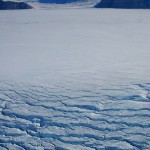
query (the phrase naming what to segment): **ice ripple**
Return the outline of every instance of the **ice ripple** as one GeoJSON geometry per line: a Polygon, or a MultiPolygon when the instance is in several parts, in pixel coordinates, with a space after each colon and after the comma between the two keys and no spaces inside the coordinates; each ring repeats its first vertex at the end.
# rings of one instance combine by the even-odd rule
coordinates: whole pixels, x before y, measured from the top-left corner
{"type": "Polygon", "coordinates": [[[0,82],[0,149],[5,150],[10,149],[25,150],[29,149],[46,150],[52,149],[61,150],[71,149],[88,150],[96,150],[100,149],[109,150],[148,150],[150,146],[150,85],[149,83],[126,86],[118,86],[110,88],[104,88],[98,87],[96,91],[85,89],[59,87],[54,85],[48,87],[28,85],[20,85],[0,82]]]}

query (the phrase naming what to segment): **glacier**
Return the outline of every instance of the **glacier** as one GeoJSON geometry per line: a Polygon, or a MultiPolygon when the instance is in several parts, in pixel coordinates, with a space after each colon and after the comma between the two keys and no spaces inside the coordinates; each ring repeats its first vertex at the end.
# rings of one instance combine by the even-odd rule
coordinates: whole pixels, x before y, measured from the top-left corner
{"type": "Polygon", "coordinates": [[[150,146],[150,68],[148,64],[150,64],[150,29],[149,10],[132,10],[110,9],[78,8],[58,8],[56,9],[51,7],[46,9],[40,8],[29,10],[0,11],[0,150],[72,150],[76,149],[81,150],[149,150],[150,146]]]}

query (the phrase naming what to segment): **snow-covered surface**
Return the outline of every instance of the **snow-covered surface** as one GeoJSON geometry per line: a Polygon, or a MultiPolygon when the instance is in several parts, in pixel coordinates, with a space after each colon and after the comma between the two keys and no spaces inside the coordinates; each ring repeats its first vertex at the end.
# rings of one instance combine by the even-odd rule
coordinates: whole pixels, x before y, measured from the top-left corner
{"type": "Polygon", "coordinates": [[[55,149],[84,150],[104,149],[109,150],[149,150],[150,144],[150,52],[150,22],[149,18],[150,14],[150,10],[88,9],[74,9],[53,9],[45,10],[39,9],[16,11],[1,11],[0,14],[0,149],[20,150],[24,149],[33,150],[55,149]]]}
{"type": "Polygon", "coordinates": [[[50,8],[72,8],[70,7],[75,8],[83,8],[92,7],[96,5],[96,4],[100,2],[100,0],[23,0],[21,1],[27,2],[32,6],[35,8],[49,9],[50,8]]]}

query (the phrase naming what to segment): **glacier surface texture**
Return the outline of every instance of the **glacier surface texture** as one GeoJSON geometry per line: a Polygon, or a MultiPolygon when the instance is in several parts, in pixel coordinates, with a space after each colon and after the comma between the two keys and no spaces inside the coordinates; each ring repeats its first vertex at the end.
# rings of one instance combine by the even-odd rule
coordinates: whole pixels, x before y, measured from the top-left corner
{"type": "Polygon", "coordinates": [[[150,44],[150,11],[146,10],[96,9],[92,8],[46,9],[39,8],[39,9],[28,10],[0,11],[0,150],[150,150],[150,44]]]}

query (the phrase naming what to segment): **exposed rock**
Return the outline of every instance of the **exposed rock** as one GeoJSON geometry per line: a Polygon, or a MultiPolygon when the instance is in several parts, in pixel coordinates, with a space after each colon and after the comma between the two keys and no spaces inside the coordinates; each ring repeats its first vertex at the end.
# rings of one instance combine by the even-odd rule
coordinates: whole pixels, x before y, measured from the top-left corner
{"type": "Polygon", "coordinates": [[[100,2],[94,7],[99,8],[124,8],[135,9],[133,8],[137,9],[141,9],[139,8],[144,9],[150,9],[150,0],[101,0],[101,2],[100,2]]]}
{"type": "Polygon", "coordinates": [[[32,7],[31,6],[24,2],[18,2],[8,1],[4,1],[0,0],[0,10],[4,10],[15,9],[31,9],[32,7]]]}

